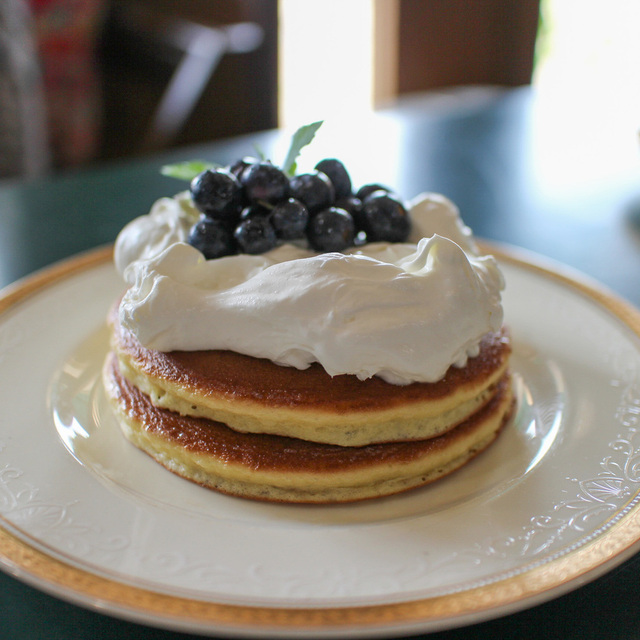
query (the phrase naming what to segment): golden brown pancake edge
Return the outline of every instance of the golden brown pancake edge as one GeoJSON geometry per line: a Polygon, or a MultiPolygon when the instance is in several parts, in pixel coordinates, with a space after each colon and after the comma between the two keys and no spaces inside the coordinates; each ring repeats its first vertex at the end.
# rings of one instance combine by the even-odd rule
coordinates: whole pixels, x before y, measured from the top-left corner
{"type": "Polygon", "coordinates": [[[192,481],[224,493],[261,500],[310,503],[345,502],[389,495],[427,484],[461,467],[491,443],[510,418],[514,405],[509,374],[504,375],[492,399],[466,421],[442,436],[422,441],[372,445],[360,447],[345,447],[309,442],[293,438],[264,434],[244,434],[207,419],[184,416],[157,407],[139,390],[120,375],[116,358],[112,354],[107,361],[104,371],[105,387],[114,407],[124,433],[133,443],[173,472],[192,481]]]}
{"type": "Polygon", "coordinates": [[[408,385],[392,385],[376,377],[362,381],[351,375],[329,376],[317,363],[304,370],[277,365],[269,361],[228,351],[160,352],[145,348],[112,317],[112,347],[118,356],[121,373],[151,398],[156,405],[182,414],[219,421],[238,431],[253,433],[268,433],[345,446],[361,446],[377,442],[416,440],[437,436],[461,423],[491,400],[500,381],[507,372],[511,348],[507,330],[488,334],[482,340],[479,356],[470,359],[465,367],[451,367],[443,379],[435,383],[415,383],[408,385]]]}

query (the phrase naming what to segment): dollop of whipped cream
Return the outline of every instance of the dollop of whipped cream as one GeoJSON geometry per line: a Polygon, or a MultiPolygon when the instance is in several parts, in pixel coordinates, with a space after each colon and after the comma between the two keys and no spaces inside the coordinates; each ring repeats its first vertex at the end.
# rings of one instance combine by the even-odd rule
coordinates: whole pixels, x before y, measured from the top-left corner
{"type": "Polygon", "coordinates": [[[464,366],[468,358],[477,355],[482,336],[501,327],[503,319],[500,291],[504,288],[504,280],[493,256],[480,256],[470,229],[462,223],[456,206],[439,194],[421,194],[408,205],[413,228],[408,243],[371,243],[344,253],[316,254],[288,243],[262,255],[237,255],[206,261],[200,252],[185,242],[190,228],[198,215],[185,194],[159,200],[149,214],[133,221],[122,230],[115,244],[115,264],[129,286],[118,308],[121,323],[147,348],[163,351],[180,350],[230,350],[302,369],[318,361],[330,375],[352,374],[363,380],[376,375],[391,383],[434,382],[443,377],[450,365],[464,366]]]}

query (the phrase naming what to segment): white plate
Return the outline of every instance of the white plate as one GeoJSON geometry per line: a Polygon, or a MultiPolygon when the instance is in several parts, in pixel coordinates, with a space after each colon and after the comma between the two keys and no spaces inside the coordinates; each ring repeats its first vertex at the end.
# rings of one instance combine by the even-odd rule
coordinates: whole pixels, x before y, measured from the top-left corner
{"type": "Polygon", "coordinates": [[[173,476],[123,439],[106,404],[98,377],[109,342],[103,319],[122,286],[112,267],[108,248],[56,266],[5,291],[0,301],[0,558],[3,568],[30,584],[76,603],[139,622],[181,630],[269,637],[354,637],[430,631],[485,620],[555,597],[606,571],[638,550],[640,537],[640,315],[625,304],[594,287],[504,253],[499,253],[506,277],[505,311],[514,339],[513,365],[520,403],[516,417],[494,445],[465,468],[434,485],[399,496],[347,506],[314,507],[261,504],[216,494],[173,476]]]}

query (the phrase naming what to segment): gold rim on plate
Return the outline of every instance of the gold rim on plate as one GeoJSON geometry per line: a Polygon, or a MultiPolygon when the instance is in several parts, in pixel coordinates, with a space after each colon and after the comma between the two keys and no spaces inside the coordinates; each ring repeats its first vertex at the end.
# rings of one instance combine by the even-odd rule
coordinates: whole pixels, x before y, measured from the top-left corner
{"type": "MultiPolygon", "coordinates": [[[[170,595],[116,581],[96,574],[49,555],[12,532],[13,526],[0,516],[0,561],[9,573],[45,591],[79,604],[139,621],[183,630],[254,631],[258,635],[278,632],[314,635],[347,628],[362,632],[437,629],[494,618],[550,599],[594,579],[635,552],[640,542],[640,503],[636,503],[601,535],[564,554],[515,575],[481,586],[450,594],[400,602],[338,607],[270,607],[219,603],[170,595]]],[[[640,337],[640,312],[621,299],[582,279],[580,274],[565,275],[544,264],[542,259],[518,250],[487,244],[482,247],[494,254],[500,262],[510,263],[567,285],[606,309],[640,337]]],[[[112,259],[112,246],[100,248],[66,260],[14,283],[0,292],[0,314],[4,313],[45,288],[88,269],[99,267],[112,259]]]]}

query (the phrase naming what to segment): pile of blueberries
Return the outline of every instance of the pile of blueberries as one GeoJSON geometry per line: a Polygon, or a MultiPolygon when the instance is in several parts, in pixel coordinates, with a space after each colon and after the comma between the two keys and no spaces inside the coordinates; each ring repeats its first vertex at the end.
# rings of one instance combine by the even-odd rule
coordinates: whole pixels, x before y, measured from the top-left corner
{"type": "Polygon", "coordinates": [[[238,253],[257,254],[265,253],[283,242],[305,241],[316,252],[340,252],[350,247],[376,241],[401,242],[406,240],[410,230],[410,222],[405,205],[389,188],[379,184],[367,184],[354,193],[350,177],[342,162],[332,158],[323,159],[309,172],[290,177],[273,163],[252,158],[244,158],[224,168],[207,169],[192,179],[190,186],[191,197],[201,216],[190,232],[189,243],[202,252],[208,260],[238,253]]]}

